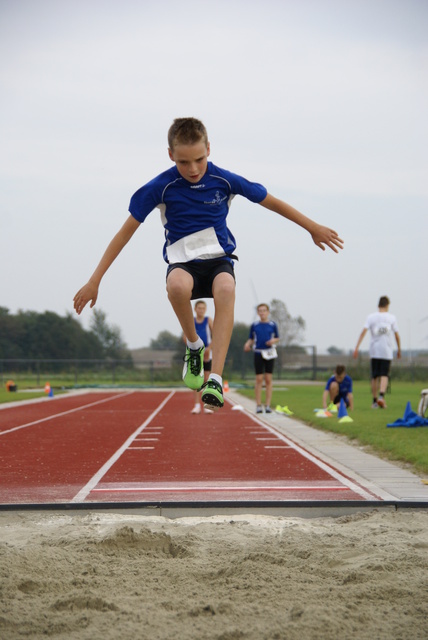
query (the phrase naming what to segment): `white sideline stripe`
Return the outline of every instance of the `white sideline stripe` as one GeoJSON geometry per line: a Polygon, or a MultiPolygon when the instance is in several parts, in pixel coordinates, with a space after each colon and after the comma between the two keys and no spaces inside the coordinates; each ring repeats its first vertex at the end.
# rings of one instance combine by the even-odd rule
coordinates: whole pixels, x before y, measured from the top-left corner
{"type": "Polygon", "coordinates": [[[112,397],[102,399],[95,402],[62,412],[28,423],[14,427],[5,431],[0,432],[0,436],[2,436],[12,432],[38,424],[82,410],[100,404],[113,400],[124,397],[134,392],[132,391],[129,391],[115,395],[110,396],[112,397]]]}
{"type": "MultiPolygon", "coordinates": [[[[374,494],[367,492],[359,485],[342,475],[342,474],[295,443],[290,439],[278,431],[261,421],[244,409],[247,415],[251,415],[252,419],[262,427],[269,431],[302,455],[304,457],[312,462],[325,471],[331,476],[362,497],[366,500],[372,500],[374,494]]],[[[231,400],[228,401],[233,404],[231,400]]]]}
{"type": "Polygon", "coordinates": [[[101,479],[119,458],[135,439],[160,411],[175,393],[175,391],[171,391],[168,396],[164,399],[158,407],[146,420],[123,444],[110,458],[89,481],[74,497],[70,503],[83,502],[89,494],[95,487],[101,479]]]}
{"type": "Polygon", "coordinates": [[[261,486],[240,486],[218,487],[213,486],[197,487],[187,486],[179,487],[174,486],[170,487],[118,487],[112,488],[106,487],[94,488],[92,492],[106,492],[110,493],[119,492],[144,492],[148,493],[153,492],[231,492],[239,491],[242,492],[246,491],[259,492],[267,491],[271,492],[278,491],[345,491],[349,489],[344,486],[339,487],[323,486],[313,487],[315,486],[269,486],[265,487],[261,486]]]}

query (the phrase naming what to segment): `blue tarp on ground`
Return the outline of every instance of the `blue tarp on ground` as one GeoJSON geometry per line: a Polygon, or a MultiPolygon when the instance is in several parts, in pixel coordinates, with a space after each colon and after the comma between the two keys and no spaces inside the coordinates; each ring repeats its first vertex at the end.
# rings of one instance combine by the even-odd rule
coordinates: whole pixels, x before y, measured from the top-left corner
{"type": "Polygon", "coordinates": [[[402,419],[399,419],[392,423],[387,424],[387,427],[411,427],[428,426],[428,419],[425,418],[419,415],[412,410],[410,402],[408,402],[402,419]]]}

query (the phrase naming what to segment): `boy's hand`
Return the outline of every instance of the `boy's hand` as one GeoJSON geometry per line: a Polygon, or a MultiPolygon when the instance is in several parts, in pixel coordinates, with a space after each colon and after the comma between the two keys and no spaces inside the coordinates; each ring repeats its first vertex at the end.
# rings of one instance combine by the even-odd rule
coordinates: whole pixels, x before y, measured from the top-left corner
{"type": "Polygon", "coordinates": [[[94,306],[97,300],[98,294],[98,286],[91,282],[89,282],[81,288],[75,296],[73,300],[74,302],[74,308],[79,316],[80,314],[88,302],[91,301],[90,308],[94,306]]]}
{"type": "Polygon", "coordinates": [[[338,253],[338,248],[343,250],[343,240],[338,236],[337,232],[331,229],[321,225],[317,225],[311,233],[314,243],[324,251],[325,249],[325,245],[327,246],[335,252],[338,253]]]}

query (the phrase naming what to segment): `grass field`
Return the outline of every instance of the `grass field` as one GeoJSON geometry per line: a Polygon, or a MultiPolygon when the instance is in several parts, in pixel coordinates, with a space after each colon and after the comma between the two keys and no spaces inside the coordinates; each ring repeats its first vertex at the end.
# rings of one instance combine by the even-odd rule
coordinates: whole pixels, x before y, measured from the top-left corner
{"type": "MultiPolygon", "coordinates": [[[[385,458],[410,464],[421,474],[428,474],[428,427],[409,428],[403,427],[397,428],[386,427],[387,423],[391,423],[403,416],[407,401],[411,402],[412,409],[416,412],[423,385],[404,382],[394,382],[391,391],[386,397],[387,409],[371,409],[372,399],[368,382],[354,382],[354,410],[348,414],[354,421],[350,423],[339,423],[337,417],[327,418],[315,418],[314,408],[322,408],[322,399],[323,385],[292,385],[274,389],[272,406],[280,405],[289,407],[295,417],[314,427],[344,435],[358,444],[370,447],[375,453],[385,458]]],[[[244,389],[239,392],[248,397],[254,398],[253,390],[244,389]]]]}
{"type": "Polygon", "coordinates": [[[28,400],[45,396],[46,395],[44,392],[32,391],[25,391],[9,392],[4,389],[0,389],[0,404],[3,403],[28,400]]]}

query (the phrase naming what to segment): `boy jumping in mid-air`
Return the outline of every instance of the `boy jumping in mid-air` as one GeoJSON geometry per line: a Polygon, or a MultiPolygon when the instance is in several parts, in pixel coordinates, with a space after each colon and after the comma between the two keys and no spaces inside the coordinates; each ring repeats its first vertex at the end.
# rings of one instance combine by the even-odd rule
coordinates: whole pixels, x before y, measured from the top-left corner
{"type": "Polygon", "coordinates": [[[234,323],[235,284],[234,269],[236,242],[226,223],[230,205],[234,195],[241,195],[305,228],[311,235],[315,244],[325,251],[325,245],[337,253],[343,246],[343,241],[335,231],[313,221],[289,205],[269,194],[264,186],[249,181],[208,161],[210,145],[205,127],[202,122],[194,118],[177,118],[168,131],[168,153],[175,166],[164,172],[142,187],[132,196],[129,208],[131,214],[109,244],[97,267],[89,280],[74,297],[74,308],[79,315],[89,301],[91,308],[95,305],[101,280],[108,269],[141,224],[153,209],[159,208],[165,230],[164,259],[168,264],[166,280],[167,295],[188,341],[184,358],[183,379],[188,387],[195,390],[202,389],[202,402],[210,408],[223,408],[222,374],[234,323]],[[192,299],[213,297],[215,309],[212,336],[212,369],[208,381],[204,383],[204,347],[202,339],[197,335],[191,303],[192,299]]]}

